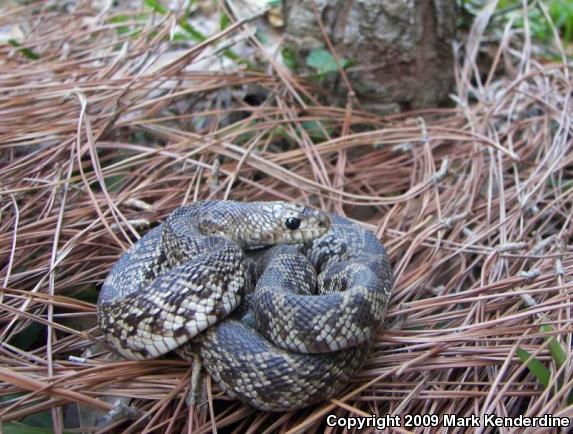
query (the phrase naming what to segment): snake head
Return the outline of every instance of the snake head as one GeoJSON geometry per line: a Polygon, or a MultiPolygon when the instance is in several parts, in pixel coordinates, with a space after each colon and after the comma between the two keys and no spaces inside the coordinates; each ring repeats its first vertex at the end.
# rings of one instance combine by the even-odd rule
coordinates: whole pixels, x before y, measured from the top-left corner
{"type": "Polygon", "coordinates": [[[325,234],[330,228],[331,224],[329,216],[325,213],[302,205],[279,201],[272,202],[259,202],[251,203],[255,208],[244,219],[239,232],[239,243],[244,247],[249,249],[283,243],[293,244],[309,242],[325,234]]]}

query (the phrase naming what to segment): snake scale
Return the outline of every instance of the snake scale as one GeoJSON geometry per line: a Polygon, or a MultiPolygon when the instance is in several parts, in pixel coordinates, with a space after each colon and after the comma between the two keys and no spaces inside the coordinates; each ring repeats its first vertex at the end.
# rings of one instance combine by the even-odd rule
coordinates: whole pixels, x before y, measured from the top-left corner
{"type": "Polygon", "coordinates": [[[107,339],[121,355],[133,359],[155,358],[174,350],[186,360],[199,354],[203,366],[226,393],[262,410],[285,411],[303,407],[331,397],[343,389],[364,363],[376,330],[383,320],[393,281],[389,260],[383,247],[374,235],[345,218],[287,202],[259,202],[203,201],[177,208],[158,226],[152,229],[123,254],[111,270],[103,285],[98,302],[98,322],[107,339]]]}

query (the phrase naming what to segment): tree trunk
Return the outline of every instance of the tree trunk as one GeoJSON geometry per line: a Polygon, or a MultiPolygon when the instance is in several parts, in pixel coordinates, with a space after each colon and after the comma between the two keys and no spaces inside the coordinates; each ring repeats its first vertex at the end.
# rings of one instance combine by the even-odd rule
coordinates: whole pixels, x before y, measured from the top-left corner
{"type": "MultiPolygon", "coordinates": [[[[316,18],[318,14],[338,56],[350,60],[352,65],[346,69],[353,89],[362,105],[372,110],[382,112],[391,110],[430,107],[436,106],[445,100],[453,84],[453,62],[452,43],[455,32],[456,10],[455,2],[446,0],[285,0],[286,44],[302,60],[313,50],[327,47],[316,18]]],[[[346,98],[347,88],[339,78],[330,78],[324,81],[337,99],[346,98]]]]}

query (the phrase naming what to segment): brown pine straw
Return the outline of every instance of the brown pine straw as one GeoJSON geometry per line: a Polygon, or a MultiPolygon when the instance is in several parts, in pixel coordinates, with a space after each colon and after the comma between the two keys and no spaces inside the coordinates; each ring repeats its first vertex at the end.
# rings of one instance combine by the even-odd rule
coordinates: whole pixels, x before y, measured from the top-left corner
{"type": "Polygon", "coordinates": [[[0,301],[0,419],[5,424],[39,412],[51,412],[54,433],[67,428],[64,418],[75,403],[105,412],[112,406],[104,397],[125,396],[140,414],[132,420],[123,418],[99,432],[336,432],[325,425],[326,416],[432,414],[531,416],[550,414],[573,417],[567,398],[573,386],[572,305],[573,110],[571,72],[563,61],[551,63],[537,61],[529,29],[505,28],[497,46],[485,41],[491,10],[478,17],[458,61],[455,107],[381,116],[366,112],[351,98],[344,109],[319,104],[312,81],[300,81],[261,48],[245,19],[203,43],[168,43],[178,16],[97,9],[82,1],[65,14],[61,7],[36,3],[2,12],[0,26],[19,23],[25,34],[18,42],[40,56],[34,61],[12,46],[0,45],[0,301]],[[188,363],[173,357],[141,362],[113,359],[95,324],[95,299],[101,283],[118,256],[149,228],[181,204],[208,198],[244,200],[283,199],[347,214],[378,234],[392,257],[396,281],[385,328],[380,332],[366,366],[344,393],[321,405],[280,415],[256,411],[223,394],[214,383],[208,389],[208,402],[202,409],[186,405],[192,371],[188,363]],[[232,62],[216,73],[192,67],[202,60],[217,61],[230,38],[249,40],[265,63],[258,73],[232,62]],[[521,346],[552,371],[549,387],[545,389],[515,354],[521,346]],[[554,336],[567,353],[559,371],[550,353],[547,336],[554,336]],[[250,105],[241,98],[245,90],[264,89],[262,102],[250,105]],[[119,27],[140,28],[139,34],[119,33],[119,27]],[[131,20],[113,23],[112,16],[129,14],[131,20]],[[541,332],[540,325],[550,324],[553,332],[541,332]]]}

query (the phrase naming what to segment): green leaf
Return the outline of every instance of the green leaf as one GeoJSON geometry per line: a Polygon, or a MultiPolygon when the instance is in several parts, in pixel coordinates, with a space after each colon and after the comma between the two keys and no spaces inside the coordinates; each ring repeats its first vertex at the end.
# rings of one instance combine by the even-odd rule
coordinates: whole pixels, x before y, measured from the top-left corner
{"type": "MultiPolygon", "coordinates": [[[[115,24],[126,22],[130,19],[130,17],[126,15],[121,15],[110,18],[109,21],[110,23],[115,24]]],[[[117,34],[122,35],[129,32],[130,28],[127,26],[121,26],[116,28],[117,34]]]]}
{"type": "Polygon", "coordinates": [[[18,50],[23,56],[32,60],[37,60],[41,57],[31,49],[29,48],[22,48],[20,43],[13,39],[9,39],[8,42],[12,47],[18,48],[18,50]]]}
{"type": "Polygon", "coordinates": [[[225,29],[229,26],[231,22],[230,18],[227,14],[223,12],[220,16],[219,23],[220,30],[224,30],[225,29]]]}
{"type": "MultiPolygon", "coordinates": [[[[334,58],[328,50],[322,48],[313,50],[309,53],[306,59],[306,65],[316,70],[318,74],[324,74],[338,71],[338,67],[334,58]]],[[[348,59],[342,58],[340,61],[340,66],[343,70],[351,64],[351,63],[348,59]]]]}
{"type": "Polygon", "coordinates": [[[284,64],[290,69],[294,71],[298,68],[298,59],[295,51],[292,49],[288,47],[284,47],[281,52],[284,64]]]}
{"type": "MultiPolygon", "coordinates": [[[[189,34],[190,38],[198,42],[204,42],[207,38],[203,33],[196,29],[190,24],[186,20],[186,16],[182,19],[178,20],[177,25],[189,34]]],[[[145,4],[161,14],[164,15],[168,13],[168,9],[163,6],[156,0],[145,0],[145,4]]],[[[229,49],[228,49],[223,52],[226,57],[230,59],[239,63],[244,63],[248,64],[248,62],[242,60],[236,53],[229,49]]],[[[176,38],[178,40],[183,40],[186,38],[182,35],[178,34],[176,38]]]]}
{"type": "Polygon", "coordinates": [[[337,71],[337,66],[335,61],[333,57],[330,52],[324,49],[316,49],[311,51],[308,55],[306,59],[306,64],[310,67],[317,70],[317,72],[322,73],[337,71]]]}
{"type": "Polygon", "coordinates": [[[548,368],[544,366],[542,362],[537,359],[533,358],[530,359],[531,353],[519,347],[518,347],[516,352],[520,360],[527,365],[527,367],[530,371],[544,387],[548,386],[550,379],[550,372],[548,368]]]}
{"type": "Polygon", "coordinates": [[[0,396],[0,407],[4,405],[7,405],[8,402],[19,398],[23,396],[25,394],[22,392],[17,392],[19,393],[14,393],[6,395],[0,396]]]}
{"type": "MultiPolygon", "coordinates": [[[[1,425],[4,434],[53,434],[51,410],[47,410],[39,413],[32,414],[23,418],[20,422],[6,423],[1,425]]],[[[71,431],[62,431],[66,434],[71,434],[71,431]]]]}
{"type": "Polygon", "coordinates": [[[192,25],[187,22],[180,20],[177,24],[191,36],[191,38],[198,42],[202,42],[206,40],[207,38],[203,33],[195,29],[192,25]]]}
{"type": "Polygon", "coordinates": [[[188,41],[188,40],[192,39],[188,33],[186,32],[175,32],[172,37],[172,41],[179,42],[188,41]]]}
{"type": "Polygon", "coordinates": [[[126,15],[119,15],[109,18],[109,23],[114,23],[112,24],[118,23],[122,23],[128,21],[130,18],[130,16],[126,15]]]}
{"type": "MultiPolygon", "coordinates": [[[[3,434],[53,434],[53,429],[50,427],[46,428],[42,427],[34,427],[22,423],[14,422],[12,423],[6,423],[2,424],[2,429],[3,434]]],[[[65,434],[72,434],[72,431],[61,431],[65,434]]]]}
{"type": "Polygon", "coordinates": [[[323,122],[321,123],[314,121],[304,121],[300,123],[302,127],[309,135],[312,139],[316,142],[324,141],[328,139],[327,133],[332,136],[334,134],[334,130],[323,122]]]}
{"type": "Polygon", "coordinates": [[[268,45],[269,43],[269,39],[265,33],[261,31],[257,30],[255,33],[255,37],[264,45],[268,45]]]}
{"type": "Polygon", "coordinates": [[[157,0],[144,0],[145,5],[149,6],[150,7],[157,12],[163,15],[167,14],[168,12],[167,8],[166,8],[160,4],[157,0]]]}
{"type": "Polygon", "coordinates": [[[106,188],[109,192],[113,192],[115,193],[120,192],[125,180],[127,179],[127,175],[123,174],[118,174],[116,175],[110,175],[104,178],[104,181],[106,188]]]}
{"type": "MultiPolygon", "coordinates": [[[[549,340],[549,350],[557,368],[558,369],[565,363],[566,359],[566,353],[563,347],[559,343],[555,337],[552,336],[545,338],[549,340]]],[[[541,331],[545,333],[549,333],[553,331],[552,327],[549,325],[542,325],[540,328],[541,331]]]]}
{"type": "Polygon", "coordinates": [[[50,409],[42,412],[32,414],[27,416],[20,420],[22,424],[29,427],[45,429],[51,429],[53,425],[52,416],[50,409]]]}
{"type": "Polygon", "coordinates": [[[18,423],[8,423],[6,424],[2,424],[3,433],[6,434],[52,434],[53,430],[49,428],[45,428],[31,427],[24,424],[18,423]]]}

